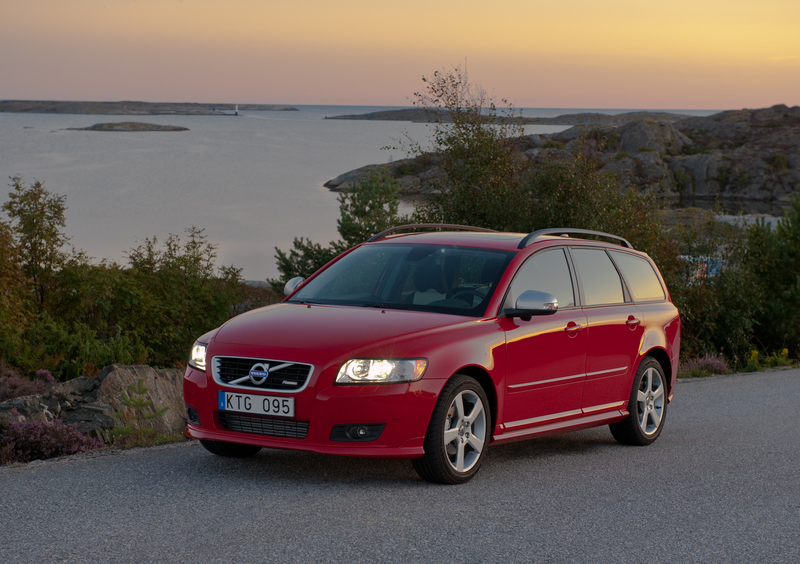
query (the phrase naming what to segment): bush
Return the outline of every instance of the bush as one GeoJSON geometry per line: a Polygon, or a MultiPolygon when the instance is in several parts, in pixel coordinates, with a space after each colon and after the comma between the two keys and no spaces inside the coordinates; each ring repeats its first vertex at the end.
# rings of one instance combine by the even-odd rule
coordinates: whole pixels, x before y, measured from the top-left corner
{"type": "Polygon", "coordinates": [[[408,222],[408,218],[397,215],[399,204],[398,188],[400,183],[385,171],[373,171],[370,177],[354,185],[351,191],[341,193],[338,197],[340,216],[336,226],[342,239],[331,243],[326,247],[305,238],[295,238],[292,249],[287,253],[277,248],[275,256],[280,277],[268,281],[275,293],[282,292],[286,282],[295,277],[301,276],[306,278],[344,251],[365,241],[373,235],[390,227],[408,222]]]}
{"type": "MultiPolygon", "coordinates": [[[[425,90],[414,94],[414,105],[425,108],[435,119],[430,142],[442,175],[430,180],[425,186],[430,194],[428,200],[421,203],[413,219],[417,222],[433,222],[452,223],[512,231],[527,223],[531,208],[530,195],[524,183],[528,168],[526,158],[517,150],[524,128],[516,111],[505,99],[502,111],[480,86],[469,83],[467,73],[456,66],[452,71],[437,71],[430,79],[424,78],[425,90]]],[[[419,156],[425,153],[419,143],[411,142],[407,150],[411,155],[419,156]]]]}
{"type": "Polygon", "coordinates": [[[55,419],[51,422],[25,421],[16,421],[7,416],[0,416],[0,464],[23,463],[84,452],[102,447],[104,443],[99,439],[86,437],[77,430],[77,424],[64,424],[60,419],[55,419]]]}
{"type": "Polygon", "coordinates": [[[127,267],[104,261],[97,263],[80,251],[63,249],[69,239],[63,232],[65,197],[52,194],[44,189],[40,181],[26,186],[19,177],[13,177],[8,201],[1,206],[13,223],[0,222],[0,357],[29,377],[42,367],[60,379],[93,374],[101,367],[113,363],[134,364],[148,361],[151,365],[171,367],[185,359],[187,351],[196,337],[220,325],[252,304],[259,304],[272,299],[242,284],[240,271],[232,267],[215,268],[216,246],[208,242],[202,229],[188,228],[184,239],[171,234],[161,245],[154,237],[129,250],[127,267]]]}

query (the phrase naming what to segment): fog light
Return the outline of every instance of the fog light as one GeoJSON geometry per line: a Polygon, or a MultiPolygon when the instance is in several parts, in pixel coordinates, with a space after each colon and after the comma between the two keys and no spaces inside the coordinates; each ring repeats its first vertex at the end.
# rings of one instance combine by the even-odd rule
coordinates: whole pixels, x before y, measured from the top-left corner
{"type": "Polygon", "coordinates": [[[186,417],[189,423],[194,424],[192,425],[200,426],[201,424],[198,411],[195,409],[187,405],[186,408],[186,417]]]}
{"type": "Polygon", "coordinates": [[[368,436],[369,432],[367,428],[363,426],[356,426],[354,427],[349,427],[347,431],[348,436],[353,439],[358,440],[363,440],[368,436]]]}
{"type": "Polygon", "coordinates": [[[333,426],[329,440],[339,442],[370,442],[376,440],[381,434],[385,427],[385,423],[379,424],[365,424],[339,425],[333,426]]]}

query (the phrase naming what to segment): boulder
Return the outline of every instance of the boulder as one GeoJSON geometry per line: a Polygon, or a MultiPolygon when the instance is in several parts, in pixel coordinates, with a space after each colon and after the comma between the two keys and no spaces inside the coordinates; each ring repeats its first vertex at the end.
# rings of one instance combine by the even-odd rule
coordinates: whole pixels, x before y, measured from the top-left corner
{"type": "Polygon", "coordinates": [[[589,135],[600,136],[605,135],[616,130],[612,125],[577,125],[566,130],[556,133],[550,135],[552,139],[565,143],[571,142],[580,137],[589,135]]]}
{"type": "MultiPolygon", "coordinates": [[[[159,433],[179,433],[185,428],[182,369],[165,369],[157,370],[145,365],[128,366],[112,365],[107,367],[96,377],[100,382],[94,401],[83,406],[82,415],[87,416],[90,420],[108,423],[106,418],[110,418],[119,411],[133,417],[134,413],[123,405],[123,392],[131,396],[130,387],[136,385],[141,378],[149,391],[142,398],[153,402],[153,407],[147,409],[148,414],[162,407],[169,408],[164,414],[154,419],[146,420],[146,425],[159,433]]],[[[115,423],[120,422],[117,417],[115,423]]]]}
{"type": "Polygon", "coordinates": [[[0,413],[7,414],[14,419],[21,421],[27,420],[45,422],[50,421],[54,418],[54,414],[48,409],[48,405],[43,402],[42,396],[38,395],[29,395],[10,399],[4,402],[0,403],[0,413]]]}
{"type": "Polygon", "coordinates": [[[725,158],[722,151],[713,151],[709,153],[678,157],[672,159],[669,166],[676,180],[677,190],[683,194],[704,197],[716,196],[722,193],[730,183],[737,180],[730,178],[728,162],[725,158]]]}
{"type": "Polygon", "coordinates": [[[131,395],[130,386],[136,386],[140,378],[148,390],[143,399],[153,401],[153,406],[144,410],[147,414],[166,406],[168,411],[155,418],[144,420],[144,426],[163,434],[181,433],[185,426],[182,381],[183,370],[174,369],[154,369],[148,366],[134,366],[113,365],[105,367],[95,378],[81,377],[57,384],[43,394],[20,397],[0,403],[0,410],[20,420],[50,421],[56,416],[66,423],[77,424],[79,432],[108,441],[110,430],[123,422],[116,413],[124,413],[133,419],[136,415],[122,403],[124,394],[131,395]]]}
{"type": "Polygon", "coordinates": [[[654,151],[660,154],[678,155],[688,146],[692,145],[692,141],[680,132],[670,123],[663,123],[643,121],[634,121],[617,128],[620,139],[618,150],[633,154],[645,151],[654,151]]]}

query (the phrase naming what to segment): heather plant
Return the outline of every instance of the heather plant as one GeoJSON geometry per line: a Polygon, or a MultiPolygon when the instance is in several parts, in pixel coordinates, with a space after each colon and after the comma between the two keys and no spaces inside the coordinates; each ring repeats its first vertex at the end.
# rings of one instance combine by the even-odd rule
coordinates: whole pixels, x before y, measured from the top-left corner
{"type": "Polygon", "coordinates": [[[49,371],[44,369],[37,370],[32,378],[21,375],[20,372],[3,361],[0,361],[0,402],[17,397],[25,396],[44,393],[52,386],[55,380],[49,371]]]}
{"type": "Polygon", "coordinates": [[[721,355],[713,355],[707,353],[701,356],[693,358],[683,363],[680,368],[681,377],[707,377],[712,375],[727,374],[731,372],[730,366],[726,359],[721,355]]]}
{"type": "MultiPolygon", "coordinates": [[[[16,463],[25,463],[35,460],[47,459],[89,451],[102,447],[104,443],[99,439],[87,437],[77,430],[77,424],[66,424],[57,418],[50,422],[22,420],[16,420],[6,415],[0,415],[0,465],[16,463]]],[[[12,416],[17,414],[12,410],[12,416]]]]}

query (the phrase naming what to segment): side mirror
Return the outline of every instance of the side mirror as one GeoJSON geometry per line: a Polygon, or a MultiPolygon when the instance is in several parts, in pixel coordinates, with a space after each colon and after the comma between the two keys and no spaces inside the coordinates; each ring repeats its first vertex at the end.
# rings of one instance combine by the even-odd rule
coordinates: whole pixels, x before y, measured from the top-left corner
{"type": "Polygon", "coordinates": [[[547,315],[554,314],[558,309],[558,302],[556,297],[551,294],[544,292],[532,290],[527,290],[517,298],[514,309],[504,311],[505,317],[519,317],[525,321],[529,321],[533,315],[547,315]]]}
{"type": "Polygon", "coordinates": [[[296,277],[291,279],[285,284],[284,291],[284,295],[288,296],[291,294],[305,281],[305,277],[296,277]]]}

